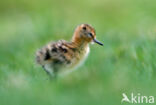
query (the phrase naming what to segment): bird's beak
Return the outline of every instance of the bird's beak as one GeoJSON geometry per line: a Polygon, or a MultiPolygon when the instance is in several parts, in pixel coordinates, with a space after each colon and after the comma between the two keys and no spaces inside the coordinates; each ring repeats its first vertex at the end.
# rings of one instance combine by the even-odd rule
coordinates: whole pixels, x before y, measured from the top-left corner
{"type": "Polygon", "coordinates": [[[103,46],[103,43],[102,43],[96,39],[94,37],[93,41],[98,44],[102,46],[103,46]]]}

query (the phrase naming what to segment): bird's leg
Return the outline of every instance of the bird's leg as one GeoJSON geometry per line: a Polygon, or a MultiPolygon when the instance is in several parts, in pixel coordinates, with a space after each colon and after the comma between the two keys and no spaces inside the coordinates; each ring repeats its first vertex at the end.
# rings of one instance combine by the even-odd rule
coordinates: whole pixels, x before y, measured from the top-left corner
{"type": "Polygon", "coordinates": [[[51,80],[56,78],[56,75],[54,71],[52,70],[46,69],[45,66],[42,66],[42,67],[47,74],[49,75],[50,79],[51,80]]]}
{"type": "Polygon", "coordinates": [[[42,66],[42,67],[47,74],[50,75],[50,72],[47,70],[46,70],[45,66],[42,66]]]}

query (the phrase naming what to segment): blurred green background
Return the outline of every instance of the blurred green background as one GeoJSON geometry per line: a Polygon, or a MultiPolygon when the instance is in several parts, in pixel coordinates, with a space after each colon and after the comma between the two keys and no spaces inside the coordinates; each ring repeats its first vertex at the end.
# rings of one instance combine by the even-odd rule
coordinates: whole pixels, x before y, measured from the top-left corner
{"type": "Polygon", "coordinates": [[[156,0],[76,0],[1,0],[0,3],[0,105],[120,105],[122,97],[122,93],[126,93],[129,97],[132,92],[136,94],[139,93],[142,95],[151,96],[149,95],[156,96],[156,50],[156,0]],[[40,66],[36,65],[35,60],[35,54],[36,50],[50,41],[62,39],[70,40],[73,32],[76,26],[82,23],[88,23],[95,27],[97,35],[97,39],[104,43],[104,48],[95,44],[91,46],[91,53],[83,66],[82,66],[76,71],[62,78],[60,78],[56,81],[49,81],[47,76],[40,66]]]}

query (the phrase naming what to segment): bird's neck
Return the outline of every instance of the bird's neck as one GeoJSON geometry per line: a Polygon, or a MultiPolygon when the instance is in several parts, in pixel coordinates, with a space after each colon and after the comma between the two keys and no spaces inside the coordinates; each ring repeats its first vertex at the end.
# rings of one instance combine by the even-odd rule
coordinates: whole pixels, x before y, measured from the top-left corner
{"type": "Polygon", "coordinates": [[[75,47],[76,48],[82,50],[87,48],[88,46],[88,42],[79,37],[81,35],[75,35],[78,33],[75,33],[72,39],[72,43],[75,47]]]}

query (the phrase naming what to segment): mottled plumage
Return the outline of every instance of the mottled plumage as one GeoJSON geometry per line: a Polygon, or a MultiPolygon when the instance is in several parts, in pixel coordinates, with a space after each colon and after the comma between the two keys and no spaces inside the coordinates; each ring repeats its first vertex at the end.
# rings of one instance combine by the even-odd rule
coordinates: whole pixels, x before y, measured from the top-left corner
{"type": "Polygon", "coordinates": [[[44,47],[37,51],[36,55],[36,59],[37,63],[41,65],[47,73],[51,76],[56,76],[58,73],[63,72],[69,71],[73,68],[79,65],[87,56],[89,52],[89,47],[88,43],[93,41],[101,45],[103,44],[99,42],[95,39],[95,32],[94,28],[87,24],[82,24],[78,26],[75,31],[71,42],[68,42],[64,40],[60,40],[56,42],[52,42],[48,44],[44,47]]]}

